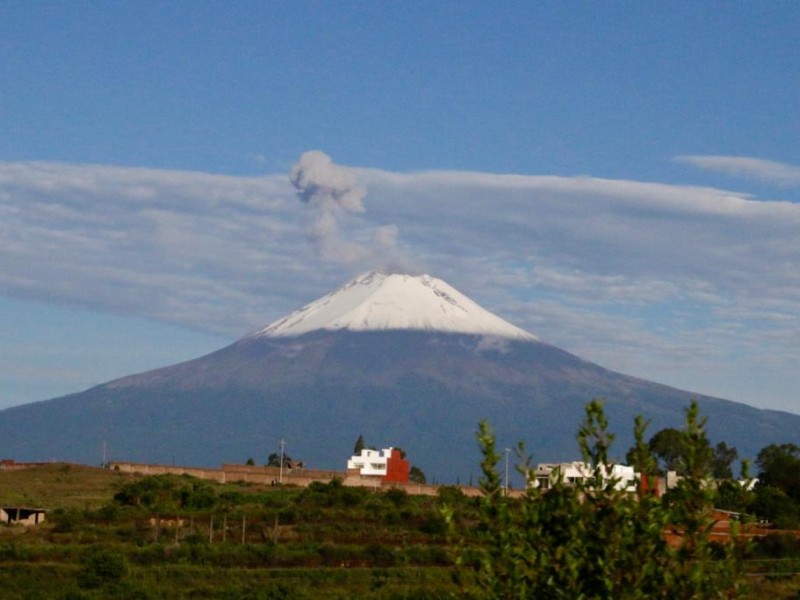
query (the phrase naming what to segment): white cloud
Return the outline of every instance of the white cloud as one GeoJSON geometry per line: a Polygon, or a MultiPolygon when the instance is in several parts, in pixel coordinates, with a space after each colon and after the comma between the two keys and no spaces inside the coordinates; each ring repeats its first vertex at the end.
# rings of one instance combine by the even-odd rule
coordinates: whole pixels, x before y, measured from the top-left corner
{"type": "Polygon", "coordinates": [[[754,198],[746,194],[711,188],[580,177],[499,175],[465,172],[394,173],[369,169],[351,169],[370,194],[362,198],[365,209],[338,220],[339,243],[375,250],[351,265],[321,261],[306,236],[318,216],[298,199],[287,174],[253,177],[39,162],[0,164],[0,294],[160,320],[210,332],[239,336],[306,303],[378,261],[417,271],[424,270],[445,279],[486,306],[548,341],[611,367],[686,386],[713,372],[744,378],[749,364],[766,359],[775,371],[794,372],[800,328],[800,205],[754,198]]]}
{"type": "Polygon", "coordinates": [[[242,330],[246,320],[265,307],[259,297],[270,284],[275,285],[276,263],[312,260],[302,239],[298,239],[296,221],[300,220],[286,175],[257,178],[230,177],[196,173],[49,163],[0,163],[0,289],[4,294],[155,318],[209,331],[229,333],[242,330]]]}
{"type": "Polygon", "coordinates": [[[800,166],[792,165],[775,161],[749,157],[688,155],[675,157],[676,161],[692,165],[701,169],[718,172],[737,177],[752,178],[769,183],[786,186],[795,186],[800,185],[800,166]]]}

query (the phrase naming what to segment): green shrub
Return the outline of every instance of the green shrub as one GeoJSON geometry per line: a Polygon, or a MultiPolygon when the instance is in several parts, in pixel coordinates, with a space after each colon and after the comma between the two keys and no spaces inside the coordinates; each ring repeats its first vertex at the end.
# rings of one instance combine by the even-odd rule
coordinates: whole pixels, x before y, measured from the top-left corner
{"type": "Polygon", "coordinates": [[[13,541],[0,544],[0,561],[28,561],[30,558],[30,551],[28,547],[19,544],[13,541]]]}
{"type": "Polygon", "coordinates": [[[278,582],[272,582],[268,583],[264,592],[263,600],[302,600],[309,597],[307,590],[307,585],[303,582],[290,582],[280,581],[278,582]]]}
{"type": "Polygon", "coordinates": [[[773,534],[757,538],[753,543],[749,553],[753,556],[758,557],[778,559],[791,558],[800,558],[800,540],[795,535],[789,534],[773,534]]]}
{"type": "Polygon", "coordinates": [[[399,508],[407,504],[409,498],[408,494],[404,489],[393,487],[384,492],[384,497],[396,507],[399,508]]]}
{"type": "Polygon", "coordinates": [[[193,480],[183,485],[178,492],[179,504],[181,508],[193,510],[204,510],[209,509],[215,506],[218,499],[217,494],[212,485],[207,482],[200,480],[193,480]]]}
{"type": "Polygon", "coordinates": [[[419,530],[425,534],[439,536],[446,534],[448,527],[447,522],[443,515],[436,513],[425,515],[419,526],[419,530]]]}
{"type": "Polygon", "coordinates": [[[79,584],[82,588],[93,589],[121,581],[127,572],[127,563],[123,555],[117,552],[101,548],[94,548],[84,556],[82,569],[78,577],[79,584]]]}
{"type": "Polygon", "coordinates": [[[371,565],[381,567],[390,567],[395,566],[398,562],[398,557],[393,548],[379,543],[372,543],[364,549],[364,555],[368,560],[371,565]]]}
{"type": "Polygon", "coordinates": [[[751,508],[759,517],[767,519],[773,523],[777,529],[793,529],[800,526],[800,506],[795,502],[780,488],[763,485],[757,485],[755,491],[755,498],[751,508]]]}
{"type": "MultiPolygon", "coordinates": [[[[485,495],[481,502],[477,546],[457,557],[458,575],[464,593],[479,598],[585,598],[622,600],[652,598],[712,599],[738,596],[741,590],[741,563],[731,546],[717,547],[709,542],[713,493],[705,483],[703,452],[708,445],[702,420],[698,418],[696,402],[687,411],[685,438],[686,474],[670,505],[649,494],[638,498],[620,490],[602,474],[610,472],[609,449],[614,437],[609,431],[601,402],[593,401],[586,408],[586,419],[578,433],[580,450],[593,472],[587,482],[569,485],[560,480],[547,492],[530,485],[533,480],[529,459],[520,467],[530,486],[521,500],[506,498],[497,466],[500,460],[493,435],[485,421],[477,434],[483,457],[481,486],[485,495]],[[666,544],[663,533],[667,524],[683,532],[680,546],[674,550],[666,544]]],[[[648,459],[644,438],[645,422],[637,418],[635,430],[637,469],[647,475],[654,462],[648,459]]],[[[453,523],[452,510],[446,510],[446,517],[453,523]]]]}
{"type": "Polygon", "coordinates": [[[51,515],[51,520],[55,523],[53,531],[60,533],[70,533],[82,529],[86,523],[86,518],[83,512],[76,509],[56,509],[51,515]]]}
{"type": "Polygon", "coordinates": [[[313,482],[306,488],[301,491],[298,497],[298,503],[324,508],[337,507],[335,506],[351,508],[361,505],[368,496],[368,491],[362,488],[345,486],[340,478],[334,478],[329,483],[317,482],[313,482]]]}
{"type": "Polygon", "coordinates": [[[468,498],[458,486],[440,486],[437,491],[437,503],[441,505],[457,506],[465,504],[468,498]]]}

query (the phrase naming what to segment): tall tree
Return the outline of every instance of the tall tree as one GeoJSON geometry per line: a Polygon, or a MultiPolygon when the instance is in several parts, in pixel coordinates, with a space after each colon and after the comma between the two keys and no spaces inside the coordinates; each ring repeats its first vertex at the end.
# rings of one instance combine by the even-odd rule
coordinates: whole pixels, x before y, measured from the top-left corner
{"type": "Polygon", "coordinates": [[[360,455],[362,451],[365,447],[365,442],[364,440],[363,435],[359,435],[359,436],[355,444],[353,454],[357,456],[360,455]]]}
{"type": "Polygon", "coordinates": [[[723,441],[716,444],[713,455],[711,467],[712,476],[717,479],[733,479],[732,463],[738,458],[738,450],[734,447],[728,447],[726,443],[723,441]]]}
{"type": "Polygon", "coordinates": [[[773,444],[762,449],[757,456],[757,464],[759,468],[758,480],[760,484],[780,489],[790,498],[796,502],[800,502],[800,447],[791,443],[773,444]]]}
{"type": "Polygon", "coordinates": [[[409,480],[414,483],[425,484],[427,480],[424,472],[418,467],[413,464],[410,468],[409,476],[409,480]]]}
{"type": "MultiPolygon", "coordinates": [[[[658,460],[662,472],[675,471],[684,476],[690,468],[696,471],[713,471],[715,464],[715,459],[719,459],[720,478],[731,478],[730,465],[738,455],[735,448],[728,448],[724,442],[717,445],[718,453],[717,455],[705,436],[698,442],[689,438],[693,434],[688,430],[680,430],[672,428],[665,428],[653,435],[648,444],[651,452],[658,460]],[[694,454],[689,456],[690,450],[694,454]],[[733,458],[729,457],[733,452],[733,458]]],[[[694,403],[688,410],[693,410],[694,403]]]]}
{"type": "Polygon", "coordinates": [[[659,464],[663,471],[679,471],[683,470],[686,444],[685,433],[673,428],[666,428],[659,431],[652,436],[648,444],[651,452],[659,460],[659,464]]]}
{"type": "MultiPolygon", "coordinates": [[[[281,467],[281,461],[280,454],[276,453],[271,453],[268,458],[267,466],[274,467],[281,467]]],[[[284,453],[283,456],[283,466],[287,467],[291,464],[292,458],[288,454],[284,453]]]]}

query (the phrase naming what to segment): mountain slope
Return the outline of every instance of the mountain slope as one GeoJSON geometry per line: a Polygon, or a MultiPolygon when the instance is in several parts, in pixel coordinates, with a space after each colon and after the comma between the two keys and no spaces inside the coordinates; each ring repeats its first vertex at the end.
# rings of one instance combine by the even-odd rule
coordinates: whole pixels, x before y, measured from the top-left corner
{"type": "Polygon", "coordinates": [[[369,444],[402,446],[412,461],[439,481],[466,483],[479,473],[474,433],[479,419],[488,419],[498,433],[501,449],[525,438],[537,461],[578,459],[575,435],[586,401],[604,396],[613,429],[618,435],[615,454],[622,458],[629,444],[633,415],[640,413],[652,419],[651,433],[665,426],[679,426],[690,399],[696,396],[709,420],[711,438],[735,445],[743,456],[752,456],[764,445],[775,442],[800,442],[800,417],[693,394],[609,371],[526,335],[517,335],[513,326],[478,313],[483,335],[451,330],[451,307],[470,306],[449,290],[437,296],[433,287],[422,287],[418,278],[399,279],[384,274],[364,284],[370,290],[347,286],[292,315],[207,356],[173,366],[119,379],[75,395],[0,411],[0,456],[26,460],[63,459],[97,463],[105,439],[110,458],[209,465],[252,457],[263,463],[282,437],[288,442],[287,452],[315,467],[341,469],[360,433],[369,444]],[[405,322],[377,290],[384,289],[385,282],[412,286],[409,296],[433,294],[429,309],[407,304],[405,322]]]}

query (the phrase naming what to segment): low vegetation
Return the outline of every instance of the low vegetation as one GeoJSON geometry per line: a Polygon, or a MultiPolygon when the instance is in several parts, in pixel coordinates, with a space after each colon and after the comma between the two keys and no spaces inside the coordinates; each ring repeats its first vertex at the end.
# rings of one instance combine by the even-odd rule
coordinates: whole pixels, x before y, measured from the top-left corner
{"type": "MultiPolygon", "coordinates": [[[[0,504],[48,507],[47,523],[38,527],[0,526],[0,586],[3,598],[55,598],[60,599],[127,598],[508,598],[797,598],[800,591],[800,540],[789,532],[752,542],[716,543],[709,538],[710,507],[723,502],[750,509],[772,496],[792,501],[795,481],[783,471],[794,468],[797,451],[781,445],[759,454],[758,467],[771,475],[754,490],[704,484],[710,467],[703,424],[694,405],[687,413],[687,426],[681,433],[682,454],[677,463],[687,478],[665,498],[644,494],[635,499],[618,490],[602,476],[612,438],[600,403],[592,402],[578,439],[586,460],[595,467],[593,480],[575,487],[562,483],[546,492],[530,488],[520,499],[506,496],[496,467],[499,459],[488,424],[480,427],[479,440],[483,454],[483,498],[467,498],[458,487],[440,487],[437,497],[413,496],[397,488],[383,492],[346,486],[337,480],[302,488],[213,483],[186,476],[139,476],[67,465],[51,465],[0,474],[0,504]],[[668,544],[665,530],[681,531],[681,544],[668,544]]],[[[636,427],[637,443],[630,455],[641,472],[654,473],[663,467],[644,438],[646,425],[640,420],[636,427]]],[[[521,471],[529,475],[529,464],[521,447],[521,471]]]]}
{"type": "MultiPolygon", "coordinates": [[[[741,597],[743,592],[742,548],[737,543],[715,544],[710,540],[714,491],[705,482],[700,461],[707,444],[702,423],[698,421],[696,404],[688,410],[684,436],[687,475],[666,501],[650,493],[631,494],[617,485],[619,481],[607,475],[612,472],[608,454],[612,440],[601,403],[595,400],[587,406],[587,417],[577,436],[584,460],[593,470],[590,478],[567,485],[563,480],[545,491],[530,485],[521,501],[509,502],[504,494],[496,467],[499,459],[492,433],[484,422],[478,435],[484,458],[482,466],[485,498],[481,504],[479,534],[484,543],[470,546],[457,562],[466,592],[477,598],[591,598],[615,600],[662,598],[708,599],[741,597]],[[676,531],[675,543],[670,544],[665,531],[676,531]]],[[[633,455],[639,473],[651,474],[656,466],[643,440],[644,424],[638,420],[633,455]]],[[[521,469],[529,482],[535,482],[527,461],[521,469]]]]}

